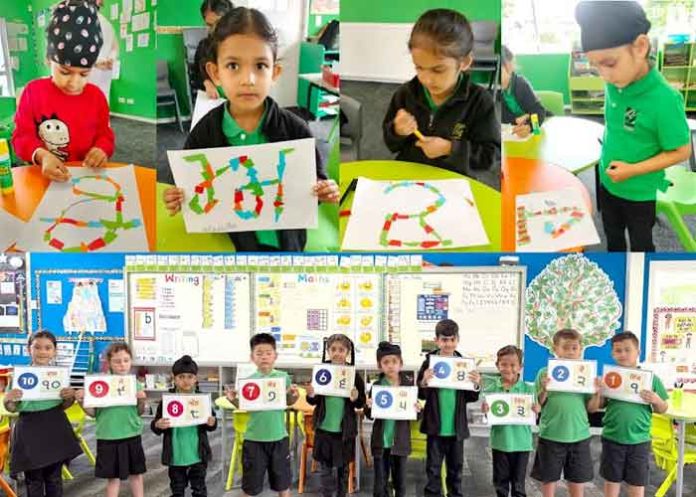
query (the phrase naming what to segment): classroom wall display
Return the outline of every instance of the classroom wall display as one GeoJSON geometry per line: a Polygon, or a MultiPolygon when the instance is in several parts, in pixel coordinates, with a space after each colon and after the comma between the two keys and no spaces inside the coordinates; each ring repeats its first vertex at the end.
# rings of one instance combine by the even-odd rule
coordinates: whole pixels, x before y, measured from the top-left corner
{"type": "Polygon", "coordinates": [[[526,270],[523,266],[515,267],[472,267],[443,268],[419,273],[387,274],[385,278],[387,315],[386,327],[388,340],[401,345],[404,363],[416,367],[420,365],[424,351],[435,349],[435,326],[441,319],[452,319],[459,324],[460,345],[459,349],[463,354],[475,358],[481,369],[494,369],[497,350],[506,345],[522,345],[523,304],[526,270]]]}
{"type": "Polygon", "coordinates": [[[489,411],[487,415],[488,426],[505,425],[527,425],[531,426],[536,425],[536,414],[532,408],[534,404],[534,396],[527,394],[498,393],[486,394],[486,401],[489,406],[489,411]]]}
{"type": "Polygon", "coordinates": [[[286,382],[284,378],[256,378],[252,379],[239,379],[239,403],[240,409],[247,411],[258,411],[283,410],[287,408],[286,382]]]}
{"type": "Polygon", "coordinates": [[[372,397],[373,401],[371,415],[373,419],[413,420],[417,419],[418,412],[416,408],[418,388],[414,386],[387,386],[373,385],[372,390],[372,397]]]}
{"type": "Polygon", "coordinates": [[[27,333],[27,260],[23,254],[15,253],[6,253],[0,252],[0,334],[27,333]]]}
{"type": "Polygon", "coordinates": [[[133,406],[137,404],[137,387],[135,375],[123,375],[98,374],[94,375],[86,375],[84,386],[85,395],[84,400],[84,406],[88,408],[98,408],[118,406],[133,406]]]}
{"type": "Polygon", "coordinates": [[[381,251],[404,250],[436,250],[487,245],[489,241],[479,214],[468,180],[460,179],[422,181],[375,181],[359,177],[352,210],[342,244],[342,250],[376,250],[381,251]],[[459,219],[460,223],[452,223],[451,219],[459,219]]]}
{"type": "Polygon", "coordinates": [[[547,388],[548,391],[571,392],[578,393],[594,393],[595,389],[594,381],[597,376],[597,362],[593,361],[558,359],[551,359],[548,361],[547,374],[549,381],[547,388]]]}
{"type": "Polygon", "coordinates": [[[312,138],[243,147],[229,147],[193,150],[169,151],[167,153],[176,185],[184,190],[183,214],[187,232],[224,232],[278,229],[316,228],[318,220],[318,202],[311,190],[317,180],[316,171],[315,142],[312,138]]]}
{"type": "Polygon", "coordinates": [[[633,403],[648,404],[639,394],[644,390],[652,391],[653,374],[650,370],[631,368],[626,368],[618,366],[605,365],[602,374],[603,381],[602,390],[602,397],[620,400],[633,403]]]}
{"type": "Polygon", "coordinates": [[[60,367],[28,366],[18,366],[14,368],[12,388],[22,390],[22,400],[55,400],[60,399],[60,393],[62,389],[70,387],[70,374],[69,369],[60,367]]]}
{"type": "Polygon", "coordinates": [[[163,418],[170,420],[170,427],[185,427],[206,424],[211,414],[211,401],[210,394],[162,394],[162,410],[163,418]]]}

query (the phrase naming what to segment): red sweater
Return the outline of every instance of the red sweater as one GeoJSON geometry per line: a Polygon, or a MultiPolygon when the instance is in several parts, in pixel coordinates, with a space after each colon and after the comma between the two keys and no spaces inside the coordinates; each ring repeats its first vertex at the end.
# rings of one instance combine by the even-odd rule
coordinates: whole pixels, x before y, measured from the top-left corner
{"type": "Polygon", "coordinates": [[[68,95],[63,92],[47,77],[30,82],[24,89],[15,117],[15,130],[12,137],[12,144],[18,157],[28,162],[32,162],[32,156],[37,148],[43,148],[51,151],[63,161],[83,161],[90,148],[97,147],[103,150],[109,158],[113,155],[115,139],[113,131],[110,126],[108,103],[100,89],[95,85],[88,83],[80,95],[68,95]]]}

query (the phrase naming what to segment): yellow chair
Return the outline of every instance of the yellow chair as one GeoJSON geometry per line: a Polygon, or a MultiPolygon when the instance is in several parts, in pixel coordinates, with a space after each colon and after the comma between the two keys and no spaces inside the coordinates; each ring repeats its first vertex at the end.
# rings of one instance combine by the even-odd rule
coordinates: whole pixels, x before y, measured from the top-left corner
{"type": "Polygon", "coordinates": [[[94,455],[82,434],[83,429],[86,418],[86,414],[81,406],[76,401],[71,407],[65,410],[65,412],[73,428],[75,434],[78,439],[79,444],[92,466],[95,466],[96,460],[94,455]]]}
{"type": "Polygon", "coordinates": [[[5,495],[9,497],[17,497],[16,494],[11,486],[4,478],[2,474],[8,465],[9,451],[10,427],[9,418],[3,416],[0,420],[0,490],[4,491],[5,495]]]}
{"type": "Polygon", "coordinates": [[[238,409],[224,396],[220,396],[215,401],[215,405],[219,408],[223,410],[223,423],[225,422],[224,411],[231,411],[233,416],[234,442],[229,464],[229,468],[225,487],[225,491],[231,491],[234,480],[235,473],[238,469],[241,475],[242,469],[242,451],[244,435],[246,433],[249,419],[249,413],[238,409]]]}
{"type": "MultiPolygon", "coordinates": [[[[673,423],[671,419],[665,416],[658,414],[653,414],[651,427],[652,449],[655,459],[656,465],[666,472],[667,476],[656,492],[655,497],[664,497],[676,479],[678,454],[678,449],[676,435],[673,423]]],[[[685,450],[684,464],[696,464],[696,448],[686,445],[685,450]]]]}
{"type": "MultiPolygon", "coordinates": [[[[421,460],[425,461],[427,456],[427,435],[420,432],[420,421],[410,421],[411,447],[411,453],[409,458],[417,460],[421,460]]],[[[441,475],[443,495],[447,495],[446,474],[446,465],[443,460],[441,475]]]]}

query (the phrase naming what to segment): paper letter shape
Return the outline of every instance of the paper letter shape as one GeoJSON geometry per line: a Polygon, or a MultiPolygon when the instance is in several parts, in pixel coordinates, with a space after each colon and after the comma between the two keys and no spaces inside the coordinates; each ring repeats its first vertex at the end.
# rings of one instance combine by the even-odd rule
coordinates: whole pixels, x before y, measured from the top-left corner
{"type": "Polygon", "coordinates": [[[474,391],[477,389],[474,383],[469,379],[468,374],[476,370],[476,364],[474,358],[456,357],[447,357],[430,355],[429,367],[434,370],[434,376],[428,381],[428,388],[443,388],[474,391]]]}
{"type": "Polygon", "coordinates": [[[286,380],[282,377],[276,378],[264,378],[238,379],[239,388],[238,392],[239,404],[240,409],[247,411],[260,411],[283,410],[287,409],[286,380]]]}
{"type": "Polygon", "coordinates": [[[312,385],[316,394],[319,395],[341,397],[349,398],[351,390],[354,388],[355,380],[355,368],[351,366],[345,366],[328,364],[314,365],[312,376],[312,385]]]}
{"type": "Polygon", "coordinates": [[[97,408],[119,406],[133,406],[137,405],[137,388],[135,375],[119,375],[97,374],[95,375],[87,375],[85,378],[85,389],[84,406],[90,408],[97,408]]]}
{"type": "Polygon", "coordinates": [[[195,426],[207,423],[208,418],[211,416],[211,400],[209,394],[162,394],[162,418],[170,420],[171,427],[184,427],[195,426]]]}
{"type": "Polygon", "coordinates": [[[70,386],[69,368],[34,366],[16,366],[14,369],[13,384],[12,389],[20,389],[23,393],[22,400],[55,400],[60,399],[60,391],[70,386]]]}
{"type": "Polygon", "coordinates": [[[227,101],[225,98],[210,99],[204,91],[198,90],[191,125],[191,129],[195,128],[196,124],[207,114],[211,111],[227,101]]]}
{"type": "Polygon", "coordinates": [[[652,391],[652,383],[653,375],[652,371],[634,368],[626,368],[618,366],[605,365],[603,369],[603,377],[602,396],[609,398],[634,403],[649,404],[640,397],[640,391],[645,390],[652,391]]]}
{"type": "Polygon", "coordinates": [[[259,145],[174,151],[167,152],[176,185],[184,190],[184,199],[182,207],[187,232],[223,232],[315,228],[318,221],[318,201],[311,191],[317,180],[316,171],[315,142],[312,138],[259,145]]]}
{"type": "Polygon", "coordinates": [[[387,386],[373,385],[372,390],[372,418],[377,419],[410,420],[417,420],[417,415],[416,406],[418,388],[414,386],[387,386]]]}
{"type": "Polygon", "coordinates": [[[547,369],[547,375],[550,380],[547,386],[547,391],[554,391],[578,393],[594,393],[595,389],[594,383],[597,376],[597,363],[593,360],[571,360],[549,359],[547,369]]]}
{"type": "Polygon", "coordinates": [[[488,425],[492,426],[499,425],[536,425],[536,415],[533,411],[534,399],[533,395],[528,394],[506,393],[497,393],[495,394],[486,394],[486,400],[490,410],[487,415],[488,425]]]}

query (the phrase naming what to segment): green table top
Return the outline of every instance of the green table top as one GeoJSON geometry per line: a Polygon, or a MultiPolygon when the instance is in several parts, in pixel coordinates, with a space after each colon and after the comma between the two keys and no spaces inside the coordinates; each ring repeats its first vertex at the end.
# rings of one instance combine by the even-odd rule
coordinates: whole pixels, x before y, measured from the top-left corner
{"type": "MultiPolygon", "coordinates": [[[[374,180],[428,180],[451,179],[467,179],[469,183],[486,232],[490,241],[490,245],[444,250],[438,249],[437,252],[467,252],[500,251],[501,247],[501,196],[499,192],[477,181],[457,173],[428,165],[389,160],[379,161],[362,161],[342,163],[340,169],[340,187],[341,193],[345,192],[353,179],[361,176],[374,180]]],[[[340,217],[340,236],[342,241],[348,222],[348,217],[340,217]]],[[[352,206],[353,193],[341,205],[341,210],[350,210],[352,206]]]]}
{"type": "Polygon", "coordinates": [[[671,393],[669,403],[669,408],[665,415],[676,420],[681,420],[689,422],[696,422],[696,393],[691,393],[683,392],[681,403],[675,407],[673,398],[674,392],[671,393]]]}

